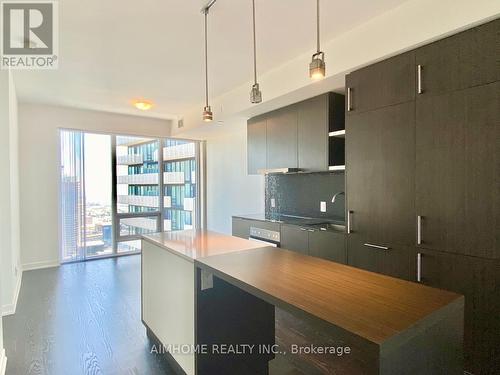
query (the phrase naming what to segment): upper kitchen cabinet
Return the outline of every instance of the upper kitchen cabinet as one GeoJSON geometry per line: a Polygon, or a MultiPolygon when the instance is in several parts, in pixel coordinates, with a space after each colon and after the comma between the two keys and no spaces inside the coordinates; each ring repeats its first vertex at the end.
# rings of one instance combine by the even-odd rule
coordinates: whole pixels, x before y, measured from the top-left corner
{"type": "Polygon", "coordinates": [[[323,95],[305,101],[298,104],[298,159],[300,168],[305,170],[314,171],[322,171],[328,168],[328,109],[327,105],[328,97],[323,95]]]}
{"type": "Polygon", "coordinates": [[[344,147],[343,135],[332,147],[332,140],[329,134],[345,130],[344,101],[344,96],[336,93],[327,93],[253,118],[248,121],[248,174],[254,174],[261,173],[267,170],[290,168],[299,169],[307,172],[328,171],[332,155],[343,163],[344,147]]]}
{"type": "Polygon", "coordinates": [[[422,247],[488,258],[500,258],[500,245],[498,241],[498,230],[500,223],[500,177],[499,170],[500,160],[498,142],[500,138],[500,81],[484,85],[437,95],[424,95],[416,101],[416,214],[421,217],[418,243],[422,247]]]}
{"type": "Polygon", "coordinates": [[[412,51],[388,59],[353,72],[346,76],[346,109],[348,115],[362,112],[409,101],[414,100],[415,96],[415,53],[412,51]]]}
{"type": "Polygon", "coordinates": [[[335,144],[329,147],[329,139],[328,134],[331,132],[340,131],[345,129],[344,103],[344,96],[336,93],[327,93],[302,102],[298,103],[297,107],[298,115],[298,164],[300,169],[304,171],[327,171],[330,164],[329,151],[332,156],[335,151],[341,151],[342,156],[344,152],[343,144],[339,145],[335,144]],[[335,146],[336,150],[332,150],[335,146]]]}
{"type": "Polygon", "coordinates": [[[500,68],[498,64],[500,20],[496,20],[435,42],[417,49],[415,54],[418,98],[427,95],[432,95],[486,84],[500,80],[500,68]]]}
{"type": "Polygon", "coordinates": [[[297,107],[292,105],[272,112],[267,115],[267,169],[298,168],[297,123],[298,118],[297,111],[297,107]]]}
{"type": "Polygon", "coordinates": [[[247,127],[247,145],[248,167],[248,174],[257,174],[259,170],[266,168],[267,157],[266,130],[266,118],[263,116],[259,116],[248,120],[247,127]]]}

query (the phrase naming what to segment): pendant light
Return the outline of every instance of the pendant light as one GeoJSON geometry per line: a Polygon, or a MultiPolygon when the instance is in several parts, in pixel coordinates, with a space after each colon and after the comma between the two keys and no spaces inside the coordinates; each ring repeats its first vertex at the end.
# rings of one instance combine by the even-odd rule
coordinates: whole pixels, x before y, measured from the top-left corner
{"type": "Polygon", "coordinates": [[[324,53],[320,49],[320,15],[319,0],[317,0],[317,51],[312,56],[312,60],[309,66],[309,75],[311,79],[316,80],[320,79],[325,77],[325,68],[324,53]]]}
{"type": "Polygon", "coordinates": [[[213,119],[213,114],[210,106],[208,97],[209,93],[208,82],[208,52],[207,21],[209,9],[209,5],[203,9],[204,16],[204,20],[205,54],[205,107],[203,108],[203,112],[202,117],[204,122],[211,122],[213,119]]]}
{"type": "Polygon", "coordinates": [[[262,102],[262,94],[260,90],[259,85],[257,82],[256,51],[256,34],[255,11],[255,0],[252,0],[253,22],[253,54],[254,60],[253,58],[254,70],[254,83],[252,86],[250,94],[250,101],[255,104],[262,102]]]}

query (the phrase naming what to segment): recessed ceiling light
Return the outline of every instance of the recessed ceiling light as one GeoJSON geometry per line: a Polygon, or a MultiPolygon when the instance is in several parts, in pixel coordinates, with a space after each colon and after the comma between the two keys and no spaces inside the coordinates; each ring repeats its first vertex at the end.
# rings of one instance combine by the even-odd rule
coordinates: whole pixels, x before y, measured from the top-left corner
{"type": "Polygon", "coordinates": [[[138,99],[133,101],[133,104],[137,109],[145,111],[151,109],[153,106],[153,102],[148,100],[142,99],[138,99]]]}

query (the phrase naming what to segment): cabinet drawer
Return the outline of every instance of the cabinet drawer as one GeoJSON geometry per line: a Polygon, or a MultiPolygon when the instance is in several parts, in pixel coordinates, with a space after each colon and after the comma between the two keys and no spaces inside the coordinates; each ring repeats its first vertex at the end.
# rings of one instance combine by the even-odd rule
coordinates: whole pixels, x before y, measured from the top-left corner
{"type": "Polygon", "coordinates": [[[355,267],[365,269],[369,271],[409,280],[410,277],[409,272],[410,247],[399,245],[395,246],[390,244],[374,243],[368,242],[359,235],[352,234],[348,236],[348,264],[355,267]]]}
{"type": "Polygon", "coordinates": [[[309,234],[308,229],[293,225],[289,225],[283,224],[281,227],[281,242],[280,247],[289,250],[295,251],[307,255],[309,252],[308,236],[309,234]]]}
{"type": "Polygon", "coordinates": [[[340,263],[345,264],[347,260],[345,244],[345,234],[326,231],[317,230],[309,233],[309,255],[326,259],[340,263]]]}

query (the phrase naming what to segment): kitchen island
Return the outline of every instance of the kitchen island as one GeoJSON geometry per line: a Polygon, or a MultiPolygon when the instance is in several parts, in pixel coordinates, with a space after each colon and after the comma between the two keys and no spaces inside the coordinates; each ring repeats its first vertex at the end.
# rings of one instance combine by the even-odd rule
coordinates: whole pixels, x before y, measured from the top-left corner
{"type": "Polygon", "coordinates": [[[185,230],[187,231],[165,232],[143,235],[142,246],[141,276],[142,288],[142,320],[147,329],[147,334],[164,347],[154,347],[157,352],[168,351],[167,357],[176,361],[170,361],[179,373],[185,373],[190,375],[195,373],[195,358],[191,349],[195,343],[194,321],[195,301],[194,276],[193,260],[204,257],[263,247],[260,243],[255,242],[204,230],[185,230]]]}
{"type": "Polygon", "coordinates": [[[149,336],[162,346],[157,352],[165,350],[179,374],[314,374],[331,373],[351,375],[360,374],[463,374],[463,323],[464,299],[461,295],[382,275],[321,259],[243,239],[202,230],[147,234],[143,238],[142,265],[142,318],[149,336]]]}
{"type": "MultiPolygon", "coordinates": [[[[245,251],[205,258],[196,260],[196,320],[197,344],[212,346],[223,343],[235,348],[250,344],[255,348],[275,347],[275,310],[281,309],[305,322],[338,344],[322,355],[325,361],[333,358],[335,374],[463,374],[463,321],[464,299],[461,295],[374,273],[281,249],[269,247],[249,251],[245,251]],[[345,353],[348,347],[347,360],[337,355],[340,348],[345,353]],[[207,275],[212,275],[211,283],[206,283],[207,275]]],[[[228,374],[305,373],[289,365],[290,354],[255,350],[251,353],[232,355],[222,355],[218,352],[198,353],[196,362],[198,374],[228,374]]],[[[303,334],[297,349],[312,350],[309,344],[318,346],[323,343],[309,342],[303,334]]]]}

